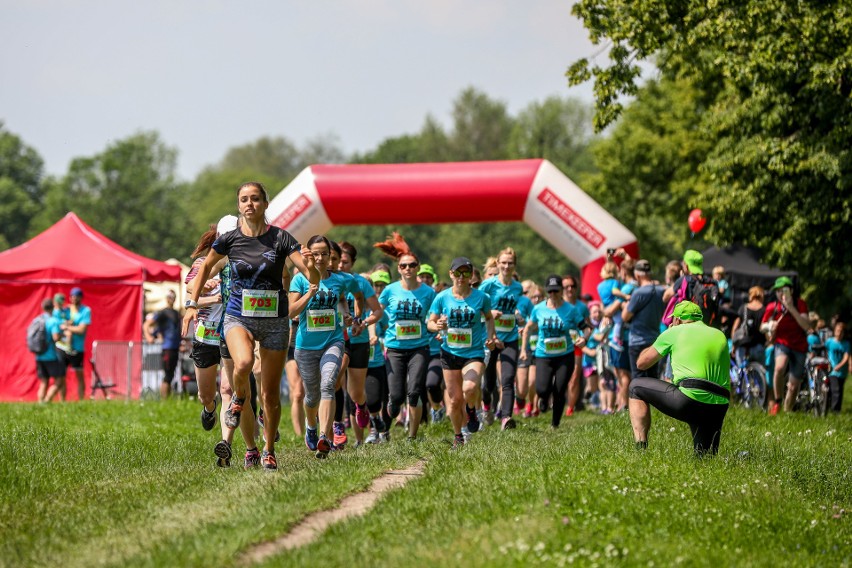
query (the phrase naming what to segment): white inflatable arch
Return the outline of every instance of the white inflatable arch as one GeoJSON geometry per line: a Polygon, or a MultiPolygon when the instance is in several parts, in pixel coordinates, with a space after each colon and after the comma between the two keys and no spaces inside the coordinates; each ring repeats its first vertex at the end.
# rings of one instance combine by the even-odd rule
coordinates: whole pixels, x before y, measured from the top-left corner
{"type": "Polygon", "coordinates": [[[271,201],[267,215],[273,224],[287,230],[303,243],[314,234],[324,234],[335,225],[426,224],[476,222],[525,222],[582,270],[582,289],[596,297],[599,272],[608,248],[625,247],[634,258],[639,257],[635,236],[552,164],[545,159],[452,163],[353,165],[315,165],[305,169],[271,201]]]}

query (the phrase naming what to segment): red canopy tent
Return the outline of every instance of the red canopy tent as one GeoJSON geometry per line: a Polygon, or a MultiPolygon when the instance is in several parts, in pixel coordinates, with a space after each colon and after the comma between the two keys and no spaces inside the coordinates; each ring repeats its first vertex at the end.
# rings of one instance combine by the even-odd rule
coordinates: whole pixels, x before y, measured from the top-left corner
{"type": "MultiPolygon", "coordinates": [[[[83,291],[83,303],[92,309],[92,320],[86,336],[87,360],[91,355],[92,341],[97,340],[141,342],[143,294],[143,283],[147,281],[180,281],[180,267],[149,259],[124,249],[87,225],[72,212],[48,229],[22,245],[0,253],[0,338],[3,353],[0,359],[0,401],[35,400],[38,385],[33,354],[26,348],[26,330],[30,321],[41,312],[41,301],[59,292],[68,296],[72,287],[80,287],[83,291]]],[[[76,376],[69,371],[67,382],[69,399],[77,392],[76,376]]],[[[86,384],[91,385],[91,362],[85,361],[86,384]]]]}

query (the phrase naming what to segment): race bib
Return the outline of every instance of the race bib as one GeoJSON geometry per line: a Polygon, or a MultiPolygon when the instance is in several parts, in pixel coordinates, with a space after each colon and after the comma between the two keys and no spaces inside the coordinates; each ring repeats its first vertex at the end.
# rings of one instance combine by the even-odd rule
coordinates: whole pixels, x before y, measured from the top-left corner
{"type": "Polygon", "coordinates": [[[195,338],[196,341],[207,345],[219,346],[221,337],[217,330],[218,326],[215,322],[199,321],[196,327],[195,338]]]}
{"type": "Polygon", "coordinates": [[[334,332],[337,318],[337,313],[335,309],[309,309],[307,312],[307,332],[334,332]]]}
{"type": "Polygon", "coordinates": [[[447,331],[447,343],[449,347],[456,348],[470,348],[472,345],[472,329],[468,328],[449,328],[447,331]]]}
{"type": "Polygon", "coordinates": [[[536,349],[538,340],[538,336],[537,335],[534,335],[530,336],[529,341],[530,348],[533,352],[536,349]]]}
{"type": "Polygon", "coordinates": [[[546,355],[560,355],[568,353],[568,343],[566,337],[558,337],[556,338],[547,338],[543,339],[546,355]]]}
{"type": "Polygon", "coordinates": [[[514,330],[516,321],[515,317],[512,315],[505,315],[505,314],[495,319],[495,330],[499,332],[510,332],[514,330]]]}
{"type": "Polygon", "coordinates": [[[419,320],[401,320],[396,322],[396,334],[397,340],[403,341],[410,340],[417,340],[421,338],[421,326],[422,322],[419,320]]]}
{"type": "Polygon", "coordinates": [[[277,317],[279,304],[279,292],[275,290],[258,290],[244,289],[242,292],[242,316],[249,317],[277,317]]]}

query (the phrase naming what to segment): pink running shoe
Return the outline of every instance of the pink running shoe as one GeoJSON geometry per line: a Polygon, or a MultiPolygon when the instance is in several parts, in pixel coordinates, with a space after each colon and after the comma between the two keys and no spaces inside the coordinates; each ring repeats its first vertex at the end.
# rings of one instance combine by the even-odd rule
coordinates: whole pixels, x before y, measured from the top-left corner
{"type": "Polygon", "coordinates": [[[370,415],[368,410],[366,404],[362,405],[356,405],[355,418],[356,422],[359,427],[364,428],[368,427],[370,423],[370,415]]]}

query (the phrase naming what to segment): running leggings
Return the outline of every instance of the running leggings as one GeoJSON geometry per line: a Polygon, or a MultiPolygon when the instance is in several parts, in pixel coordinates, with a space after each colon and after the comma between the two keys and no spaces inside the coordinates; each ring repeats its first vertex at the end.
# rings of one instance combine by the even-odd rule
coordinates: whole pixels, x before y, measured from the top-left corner
{"type": "Polygon", "coordinates": [[[511,417],[512,411],[515,394],[515,381],[518,358],[518,340],[505,343],[503,350],[493,350],[484,374],[483,387],[483,400],[491,406],[496,406],[498,399],[496,388],[498,360],[501,366],[501,388],[502,394],[501,417],[511,417]]]}
{"type": "Polygon", "coordinates": [[[648,378],[638,378],[631,381],[629,391],[629,398],[644,401],[670,417],[688,424],[691,430],[695,453],[700,456],[706,453],[717,454],[723,423],[729,404],[709,404],[696,401],[686,396],[673,384],[656,379],[648,378]]]}
{"type": "Polygon", "coordinates": [[[425,346],[421,348],[409,349],[387,349],[386,357],[391,368],[391,374],[389,378],[390,406],[389,410],[391,418],[396,418],[399,414],[403,404],[407,401],[410,406],[415,407],[421,405],[421,397],[425,387],[426,377],[430,356],[429,347],[425,346]]]}
{"type": "Polygon", "coordinates": [[[305,389],[305,407],[316,408],[321,400],[333,400],[335,396],[335,385],[341,364],[344,346],[342,341],[334,343],[322,350],[314,350],[296,349],[295,358],[305,389]]]}
{"type": "Polygon", "coordinates": [[[574,354],[572,352],[565,355],[554,357],[536,357],[535,362],[536,375],[535,380],[536,392],[539,398],[539,406],[546,408],[548,399],[552,396],[552,411],[551,424],[555,427],[559,426],[566,400],[566,394],[568,386],[574,367],[574,354]]]}
{"type": "Polygon", "coordinates": [[[426,389],[431,399],[431,403],[440,404],[443,399],[443,374],[440,353],[431,357],[429,361],[426,378],[426,389]]]}

